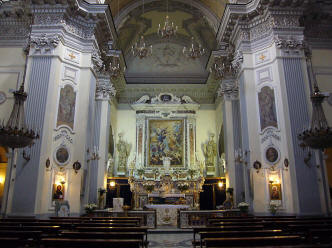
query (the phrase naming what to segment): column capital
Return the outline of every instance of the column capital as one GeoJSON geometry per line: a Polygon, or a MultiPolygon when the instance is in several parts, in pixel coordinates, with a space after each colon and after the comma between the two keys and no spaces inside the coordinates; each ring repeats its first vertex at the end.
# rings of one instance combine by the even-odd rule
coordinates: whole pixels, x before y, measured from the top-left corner
{"type": "Polygon", "coordinates": [[[107,101],[112,99],[113,96],[114,98],[116,94],[116,90],[110,80],[110,77],[108,76],[101,76],[97,77],[96,94],[96,100],[107,101]]]}
{"type": "Polygon", "coordinates": [[[224,99],[229,101],[234,100],[238,100],[239,92],[239,88],[237,82],[235,78],[225,78],[227,79],[223,79],[217,92],[218,97],[224,97],[224,99]]]}
{"type": "Polygon", "coordinates": [[[31,53],[37,54],[35,53],[42,54],[49,54],[58,46],[60,41],[60,37],[58,35],[54,34],[46,35],[48,34],[42,33],[44,34],[36,35],[32,35],[29,42],[28,43],[28,47],[32,48],[31,49],[31,53]]]}

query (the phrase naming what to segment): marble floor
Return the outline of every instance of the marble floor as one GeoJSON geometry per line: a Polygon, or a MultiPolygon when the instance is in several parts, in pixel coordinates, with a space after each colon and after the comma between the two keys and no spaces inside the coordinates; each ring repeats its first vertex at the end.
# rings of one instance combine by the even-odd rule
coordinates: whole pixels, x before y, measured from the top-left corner
{"type": "Polygon", "coordinates": [[[183,248],[187,248],[192,247],[192,243],[193,235],[192,233],[174,232],[160,232],[156,233],[149,233],[148,236],[149,244],[149,248],[166,248],[170,247],[183,248]]]}

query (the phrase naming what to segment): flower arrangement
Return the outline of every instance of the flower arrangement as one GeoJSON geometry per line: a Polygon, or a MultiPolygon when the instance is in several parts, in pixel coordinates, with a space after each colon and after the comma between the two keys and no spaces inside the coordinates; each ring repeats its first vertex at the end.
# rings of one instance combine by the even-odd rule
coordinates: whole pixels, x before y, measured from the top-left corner
{"type": "Polygon", "coordinates": [[[143,186],[145,190],[149,193],[151,193],[154,189],[154,185],[150,184],[147,184],[143,186]]]}
{"type": "Polygon", "coordinates": [[[278,211],[279,205],[276,204],[271,202],[270,205],[270,209],[269,209],[271,213],[273,216],[276,215],[277,211],[278,211]]]}
{"type": "Polygon", "coordinates": [[[145,171],[144,169],[137,169],[137,173],[139,177],[142,177],[145,171]]]}
{"type": "Polygon", "coordinates": [[[240,202],[238,205],[238,207],[242,213],[244,213],[248,212],[249,204],[245,202],[240,202]]]}
{"type": "Polygon", "coordinates": [[[85,210],[87,214],[89,214],[93,212],[97,207],[97,205],[93,203],[90,203],[85,205],[85,210]]]}
{"type": "Polygon", "coordinates": [[[189,185],[186,183],[179,183],[177,186],[178,190],[181,190],[179,191],[184,192],[188,190],[189,189],[189,185]]]}

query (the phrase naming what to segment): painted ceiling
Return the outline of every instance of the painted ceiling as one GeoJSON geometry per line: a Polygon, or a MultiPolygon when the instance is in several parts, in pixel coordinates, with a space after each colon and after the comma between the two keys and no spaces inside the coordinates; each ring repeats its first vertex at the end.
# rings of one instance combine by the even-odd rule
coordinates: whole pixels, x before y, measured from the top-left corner
{"type": "Polygon", "coordinates": [[[199,92],[195,98],[196,90],[192,93],[191,97],[202,102],[212,101],[217,86],[209,81],[209,72],[206,67],[211,51],[217,49],[216,34],[216,25],[211,23],[211,16],[216,20],[220,20],[226,4],[227,0],[144,0],[144,9],[142,4],[143,0],[110,0],[105,2],[110,4],[113,17],[115,21],[118,35],[118,40],[116,45],[116,49],[120,49],[124,56],[126,64],[125,79],[126,86],[118,95],[120,102],[126,102],[134,100],[133,98],[138,97],[139,87],[143,88],[146,95],[148,89],[154,92],[151,95],[155,94],[156,89],[165,87],[173,92],[183,88],[183,92],[188,92],[187,86],[191,89],[197,89],[199,92]],[[146,58],[141,59],[133,56],[130,48],[138,41],[141,35],[144,35],[146,45],[153,45],[153,52],[151,56],[146,58]],[[159,24],[163,27],[167,14],[170,20],[178,28],[176,36],[166,40],[158,36],[157,32],[159,24]],[[191,47],[192,38],[193,37],[196,45],[200,44],[206,51],[205,55],[195,60],[189,59],[183,55],[182,51],[184,47],[191,47]],[[130,87],[135,87],[128,96],[130,87]],[[202,95],[202,99],[198,99],[198,95],[202,95]]]}

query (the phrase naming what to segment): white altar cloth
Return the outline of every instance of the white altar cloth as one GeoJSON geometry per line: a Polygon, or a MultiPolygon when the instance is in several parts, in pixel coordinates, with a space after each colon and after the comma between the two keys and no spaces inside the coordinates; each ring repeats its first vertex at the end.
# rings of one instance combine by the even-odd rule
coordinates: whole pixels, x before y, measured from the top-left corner
{"type": "Polygon", "coordinates": [[[152,209],[156,209],[157,221],[157,226],[165,225],[176,226],[177,226],[177,215],[178,209],[187,209],[191,206],[187,205],[179,205],[159,204],[153,204],[151,205],[146,205],[146,207],[152,209]]]}

